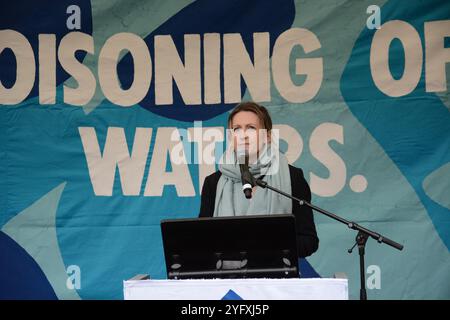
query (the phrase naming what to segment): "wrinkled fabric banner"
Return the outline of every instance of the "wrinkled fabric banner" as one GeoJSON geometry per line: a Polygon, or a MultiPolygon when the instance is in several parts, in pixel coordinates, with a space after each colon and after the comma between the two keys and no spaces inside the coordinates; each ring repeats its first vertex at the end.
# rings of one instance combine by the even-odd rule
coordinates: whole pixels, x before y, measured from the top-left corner
{"type": "MultiPolygon", "coordinates": [[[[450,111],[449,93],[450,37],[450,2],[443,0],[415,1],[298,1],[294,0],[226,1],[135,1],[113,0],[43,1],[18,0],[1,2],[0,6],[0,299],[123,299],[123,281],[139,274],[149,274],[152,279],[166,279],[160,224],[161,219],[197,217],[203,178],[217,170],[217,163],[226,147],[228,112],[240,101],[253,100],[267,107],[279,136],[279,143],[290,164],[302,168],[312,191],[312,203],[403,244],[402,252],[369,238],[366,248],[366,282],[368,299],[450,299],[450,111]]],[[[316,212],[315,220],[320,241],[319,251],[301,262],[302,275],[329,278],[339,271],[349,278],[349,298],[359,299],[359,258],[357,252],[346,253],[355,241],[356,232],[316,212]]]]}

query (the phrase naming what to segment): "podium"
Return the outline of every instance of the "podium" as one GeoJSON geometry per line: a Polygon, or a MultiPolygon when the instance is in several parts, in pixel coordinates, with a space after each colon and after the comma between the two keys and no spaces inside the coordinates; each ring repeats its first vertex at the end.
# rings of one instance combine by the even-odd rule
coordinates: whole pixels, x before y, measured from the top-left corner
{"type": "Polygon", "coordinates": [[[257,279],[203,279],[181,280],[128,280],[123,282],[124,296],[124,300],[348,300],[348,279],[321,278],[301,279],[296,278],[276,279],[259,278],[257,279]]]}

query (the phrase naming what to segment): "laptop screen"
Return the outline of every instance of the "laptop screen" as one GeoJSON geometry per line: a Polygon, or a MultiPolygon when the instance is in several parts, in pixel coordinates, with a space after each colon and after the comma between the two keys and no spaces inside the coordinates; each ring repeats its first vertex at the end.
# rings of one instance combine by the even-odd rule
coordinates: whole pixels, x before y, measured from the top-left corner
{"type": "Polygon", "coordinates": [[[287,278],[298,277],[298,262],[295,225],[295,219],[293,215],[285,214],[281,215],[264,215],[246,216],[161,220],[161,226],[167,275],[168,279],[223,278],[287,278]]]}

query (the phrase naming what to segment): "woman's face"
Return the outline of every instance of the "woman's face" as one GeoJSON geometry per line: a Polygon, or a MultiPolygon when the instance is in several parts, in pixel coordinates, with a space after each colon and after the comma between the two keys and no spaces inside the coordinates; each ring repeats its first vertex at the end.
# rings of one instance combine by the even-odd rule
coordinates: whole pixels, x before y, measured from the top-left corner
{"type": "MultiPolygon", "coordinates": [[[[244,150],[248,154],[250,158],[258,155],[258,151],[263,147],[265,142],[263,138],[264,136],[268,137],[268,132],[260,131],[265,129],[262,124],[258,116],[254,113],[250,111],[241,111],[235,114],[231,122],[231,128],[233,137],[234,147],[235,151],[240,151],[244,150]]],[[[251,163],[254,161],[250,161],[251,163]]]]}

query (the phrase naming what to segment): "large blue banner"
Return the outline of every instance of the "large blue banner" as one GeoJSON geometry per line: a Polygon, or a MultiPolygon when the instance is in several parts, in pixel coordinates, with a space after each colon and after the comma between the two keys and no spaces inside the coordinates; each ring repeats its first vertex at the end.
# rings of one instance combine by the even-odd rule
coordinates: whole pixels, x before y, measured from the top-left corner
{"type": "MultiPolygon", "coordinates": [[[[117,0],[39,1],[2,1],[0,9],[0,298],[81,299],[123,299],[122,281],[146,272],[154,279],[166,278],[160,226],[161,219],[198,216],[203,178],[217,170],[216,163],[206,158],[219,159],[226,143],[226,122],[230,110],[241,101],[253,100],[267,107],[279,134],[281,148],[290,163],[302,169],[312,190],[312,203],[404,244],[403,252],[369,239],[366,249],[366,279],[369,299],[450,299],[450,102],[449,98],[450,34],[450,2],[443,0],[415,1],[299,1],[295,0],[225,1],[131,1],[117,0]]],[[[320,249],[302,262],[303,273],[330,278],[336,272],[345,272],[349,279],[350,298],[359,298],[359,259],[356,252],[348,255],[347,250],[353,245],[356,233],[335,221],[315,213],[320,249]]]]}

